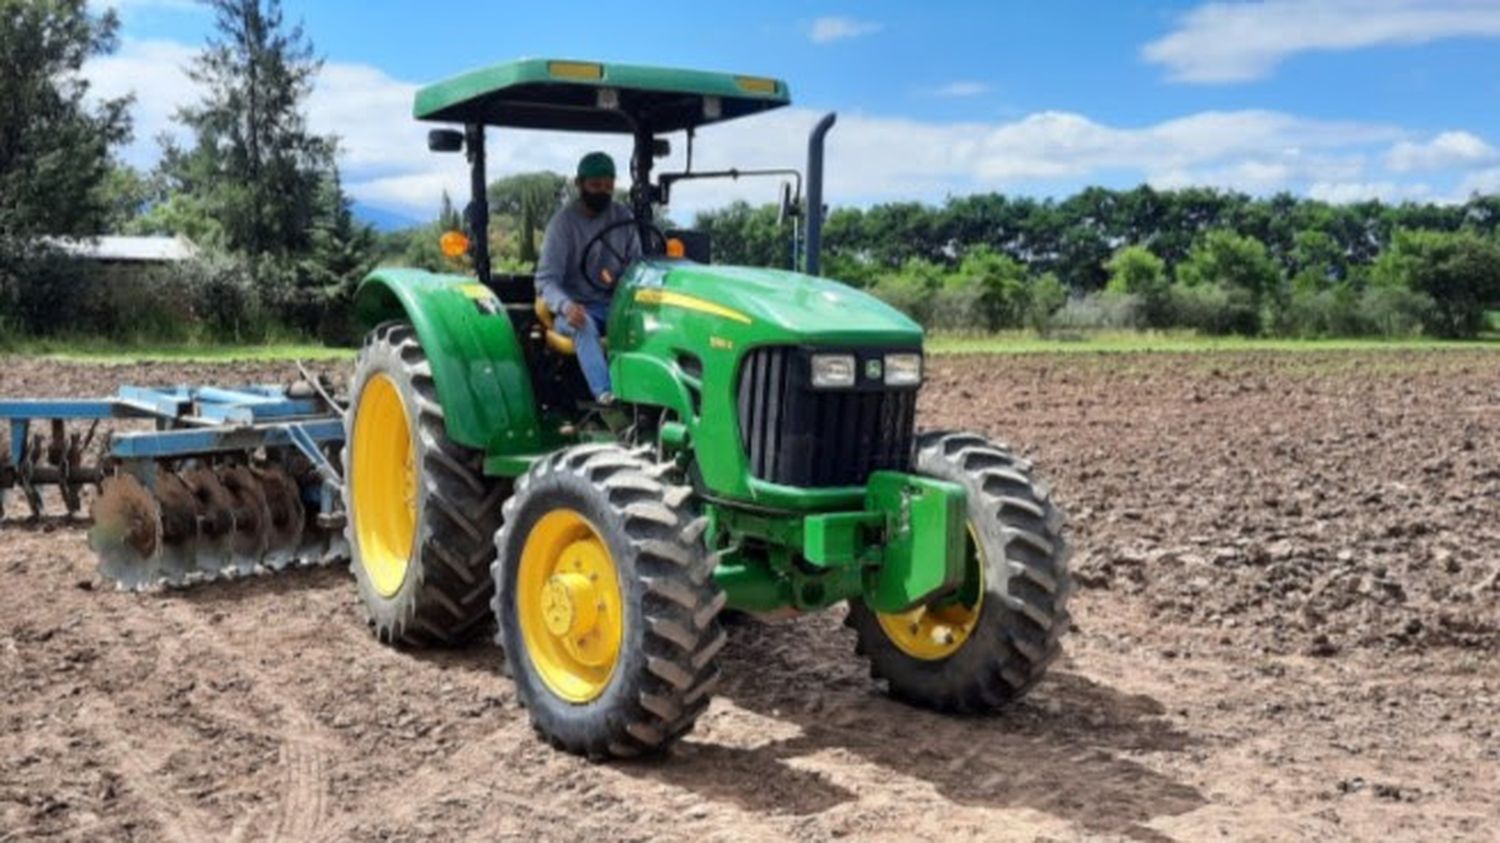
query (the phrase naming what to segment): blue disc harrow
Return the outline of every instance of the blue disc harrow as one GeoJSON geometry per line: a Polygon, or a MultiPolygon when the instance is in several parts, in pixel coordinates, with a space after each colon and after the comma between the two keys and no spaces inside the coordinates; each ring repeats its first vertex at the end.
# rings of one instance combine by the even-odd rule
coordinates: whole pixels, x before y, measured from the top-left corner
{"type": "Polygon", "coordinates": [[[341,449],[344,437],[343,411],[323,381],[301,380],[288,386],[121,388],[116,396],[99,399],[0,399],[0,430],[8,430],[8,441],[0,452],[0,519],[19,497],[29,519],[41,519],[55,497],[70,518],[83,510],[86,497],[91,498],[89,543],[98,556],[101,573],[124,589],[137,590],[159,585],[178,586],[299,565],[321,565],[349,556],[343,533],[341,449]]]}

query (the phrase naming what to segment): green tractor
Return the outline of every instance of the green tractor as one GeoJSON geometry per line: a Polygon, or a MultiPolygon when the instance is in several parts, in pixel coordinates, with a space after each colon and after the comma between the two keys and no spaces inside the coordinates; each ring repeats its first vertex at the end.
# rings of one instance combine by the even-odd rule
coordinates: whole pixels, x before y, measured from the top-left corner
{"type": "Polygon", "coordinates": [[[718,682],[723,611],[783,617],[846,605],[859,650],[896,698],[950,713],[993,710],[1029,690],[1059,652],[1070,588],[1062,515],[1028,461],[977,434],[915,430],[916,399],[923,377],[923,333],[908,317],[856,289],[817,277],[823,140],[834,119],[826,116],[809,139],[804,273],[711,264],[702,233],[661,231],[652,220],[676,180],[750,171],[691,172],[694,129],[788,105],[787,84],[768,78],[590,62],[525,60],[470,72],[417,92],[415,117],[463,127],[430,132],[431,150],[466,153],[473,177],[468,216],[474,276],[383,268],[362,282],[355,305],[369,331],[357,362],[346,421],[344,498],[353,571],[375,635],[392,645],[454,645],[496,625],[509,671],[539,733],[556,747],[596,759],[660,752],[693,727],[718,682]],[[567,339],[557,333],[528,276],[492,273],[487,245],[486,126],[629,134],[632,139],[630,202],[646,254],[617,280],[606,336],[616,401],[606,408],[590,403],[567,339]],[[677,131],[688,136],[688,172],[651,175],[677,131]]]}

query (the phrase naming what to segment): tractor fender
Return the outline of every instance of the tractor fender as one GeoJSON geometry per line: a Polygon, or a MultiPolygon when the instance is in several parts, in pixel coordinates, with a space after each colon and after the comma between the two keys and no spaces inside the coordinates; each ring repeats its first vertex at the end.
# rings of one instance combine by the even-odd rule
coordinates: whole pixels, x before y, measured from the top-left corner
{"type": "Polygon", "coordinates": [[[356,291],[354,302],[356,318],[365,329],[386,321],[399,320],[411,323],[429,360],[449,439],[495,456],[541,452],[541,429],[530,375],[513,325],[501,302],[490,289],[471,278],[412,269],[381,268],[366,277],[356,291]]]}

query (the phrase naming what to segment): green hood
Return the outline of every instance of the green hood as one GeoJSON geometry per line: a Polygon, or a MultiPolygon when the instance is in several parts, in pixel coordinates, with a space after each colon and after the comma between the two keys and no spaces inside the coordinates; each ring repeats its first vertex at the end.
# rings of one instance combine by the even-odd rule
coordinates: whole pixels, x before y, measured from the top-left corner
{"type": "Polygon", "coordinates": [[[920,345],[923,329],[905,314],[869,294],[831,280],[789,271],[748,267],[652,262],[646,273],[661,272],[661,289],[703,300],[743,315],[762,328],[754,333],[768,332],[781,335],[778,339],[824,344],[920,345]]]}

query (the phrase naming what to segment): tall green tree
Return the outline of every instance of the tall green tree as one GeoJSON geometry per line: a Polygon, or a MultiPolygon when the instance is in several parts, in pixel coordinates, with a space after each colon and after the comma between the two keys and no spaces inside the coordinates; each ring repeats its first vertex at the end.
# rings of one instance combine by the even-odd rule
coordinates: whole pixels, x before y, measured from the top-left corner
{"type": "Polygon", "coordinates": [[[1177,278],[1187,286],[1220,285],[1232,290],[1243,291],[1257,307],[1270,302],[1279,295],[1282,278],[1280,269],[1272,259],[1264,244],[1256,238],[1225,229],[1218,229],[1209,232],[1196,244],[1186,260],[1178,267],[1177,278]]]}
{"type": "Polygon", "coordinates": [[[1166,274],[1164,261],[1144,246],[1134,245],[1120,250],[1107,265],[1110,275],[1108,291],[1136,295],[1145,297],[1164,292],[1169,283],[1166,274]]]}
{"type": "Polygon", "coordinates": [[[1106,266],[1111,276],[1106,289],[1111,292],[1132,295],[1138,297],[1141,309],[1141,316],[1149,327],[1168,327],[1172,317],[1171,308],[1171,284],[1166,272],[1166,263],[1145,246],[1134,245],[1120,250],[1106,266]]]}
{"type": "Polygon", "coordinates": [[[738,199],[721,209],[697,213],[695,228],[707,233],[711,239],[714,261],[723,263],[782,268],[791,268],[791,226],[784,222],[778,224],[777,206],[768,204],[756,207],[738,199]]]}
{"type": "Polygon", "coordinates": [[[467,230],[463,215],[455,206],[448,192],[444,190],[441,197],[441,202],[437,222],[440,232],[457,231],[461,232],[467,230]]]}
{"type": "Polygon", "coordinates": [[[152,197],[152,187],[150,181],[134,168],[126,164],[116,162],[109,169],[101,185],[99,194],[104,205],[105,211],[102,231],[111,234],[124,234],[146,212],[152,197]]]}
{"type": "Polygon", "coordinates": [[[326,341],[341,344],[354,342],[353,297],[358,284],[376,264],[377,244],[373,228],[356,220],[352,212],[352,202],[344,192],[338,170],[334,169],[325,178],[320,188],[309,252],[303,260],[298,279],[298,298],[307,304],[308,316],[298,328],[308,333],[315,333],[326,341]]]}
{"type": "Polygon", "coordinates": [[[112,166],[110,148],[130,140],[129,98],[89,103],[89,85],[80,72],[87,59],[110,53],[117,47],[118,18],[112,10],[92,15],[85,0],[0,0],[0,238],[18,250],[21,243],[42,235],[77,236],[101,233],[110,213],[105,185],[112,166]]]}
{"type": "Polygon", "coordinates": [[[1030,310],[1030,291],[1025,267],[1008,255],[993,250],[986,246],[980,246],[966,255],[957,270],[957,275],[964,283],[973,287],[977,293],[976,302],[985,328],[991,331],[1023,325],[1030,310]]]}
{"type": "Polygon", "coordinates": [[[250,256],[256,268],[264,257],[281,258],[304,253],[310,247],[323,179],[330,170],[336,141],[313,134],[306,125],[305,103],[321,64],[300,25],[288,26],[279,0],[205,0],[215,14],[215,32],[188,72],[205,93],[200,103],[181,109],[176,118],[193,132],[194,142],[185,150],[167,142],[161,169],[173,190],[193,196],[223,229],[227,247],[250,256]]]}
{"type": "Polygon", "coordinates": [[[508,222],[515,232],[517,247],[517,257],[520,262],[534,264],[538,258],[539,237],[553,214],[561,205],[566,194],[567,180],[560,174],[548,170],[517,174],[500,179],[489,186],[488,196],[492,213],[499,222],[508,222]]]}

